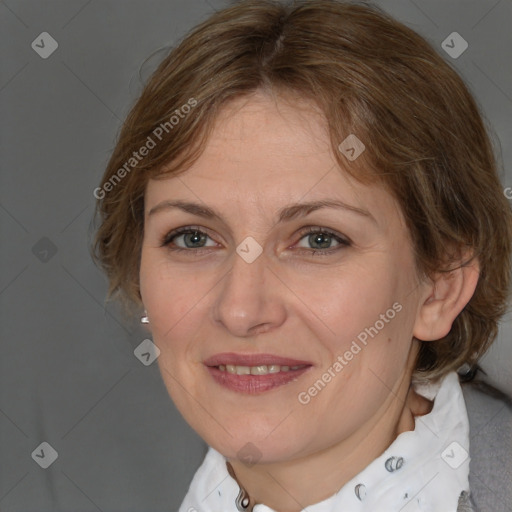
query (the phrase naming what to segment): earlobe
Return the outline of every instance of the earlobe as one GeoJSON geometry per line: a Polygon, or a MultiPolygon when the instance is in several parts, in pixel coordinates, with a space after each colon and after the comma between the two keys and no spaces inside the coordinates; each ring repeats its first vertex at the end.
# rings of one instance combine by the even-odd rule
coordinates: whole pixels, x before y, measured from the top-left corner
{"type": "Polygon", "coordinates": [[[479,265],[476,258],[465,265],[446,273],[438,273],[426,288],[425,299],[418,312],[413,333],[414,337],[423,341],[431,341],[440,339],[448,334],[455,319],[469,302],[475,291],[479,277],[479,265]]]}

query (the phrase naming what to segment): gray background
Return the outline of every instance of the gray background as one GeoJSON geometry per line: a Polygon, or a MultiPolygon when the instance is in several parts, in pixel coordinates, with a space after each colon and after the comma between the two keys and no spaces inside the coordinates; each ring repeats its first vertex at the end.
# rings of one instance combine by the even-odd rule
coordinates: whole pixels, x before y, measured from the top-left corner
{"type": "MultiPolygon", "coordinates": [[[[90,260],[88,248],[94,203],[92,192],[100,179],[122,121],[148,75],[165,53],[161,52],[224,3],[212,0],[152,1],[25,1],[5,0],[0,2],[0,24],[2,63],[0,80],[1,142],[0,220],[1,224],[0,325],[0,510],[5,511],[176,511],[205,452],[205,445],[180,417],[167,394],[156,365],[144,366],[132,351],[147,336],[136,320],[127,323],[113,304],[104,305],[106,280],[90,260]],[[42,59],[30,45],[43,32],[49,32],[60,46],[48,59],[42,59]],[[45,470],[37,464],[31,453],[44,441],[58,451],[58,459],[45,470]],[[155,55],[140,70],[144,60],[156,51],[155,55]]],[[[512,8],[510,0],[451,1],[389,0],[376,2],[397,18],[429,39],[465,78],[500,141],[504,166],[503,187],[512,186],[511,159],[512,69],[510,65],[512,8]],[[467,50],[455,61],[440,48],[443,40],[455,30],[470,44],[467,50]]],[[[512,322],[508,316],[501,328],[500,338],[482,364],[500,387],[512,393],[512,322]]]]}

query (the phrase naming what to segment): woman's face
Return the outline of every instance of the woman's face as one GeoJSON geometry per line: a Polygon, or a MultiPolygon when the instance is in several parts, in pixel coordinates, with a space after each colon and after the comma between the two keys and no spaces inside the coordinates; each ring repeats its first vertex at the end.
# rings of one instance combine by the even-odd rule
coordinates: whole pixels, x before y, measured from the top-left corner
{"type": "MultiPolygon", "coordinates": [[[[141,296],[148,314],[153,341],[161,351],[158,362],[168,392],[188,423],[212,446],[229,458],[244,457],[262,462],[283,461],[321,451],[370,429],[385,417],[393,394],[409,377],[417,347],[412,341],[419,310],[426,294],[416,275],[411,242],[397,204],[381,186],[362,186],[340,169],[332,155],[325,120],[308,102],[275,100],[258,93],[247,99],[239,99],[224,108],[203,154],[184,175],[149,181],[145,197],[145,226],[140,273],[141,296]],[[299,205],[323,200],[325,207],[309,208],[299,205]],[[189,233],[173,235],[178,228],[188,228],[189,233]],[[171,206],[176,201],[189,206],[171,206]]],[[[371,141],[363,141],[370,152],[371,141]]]]}

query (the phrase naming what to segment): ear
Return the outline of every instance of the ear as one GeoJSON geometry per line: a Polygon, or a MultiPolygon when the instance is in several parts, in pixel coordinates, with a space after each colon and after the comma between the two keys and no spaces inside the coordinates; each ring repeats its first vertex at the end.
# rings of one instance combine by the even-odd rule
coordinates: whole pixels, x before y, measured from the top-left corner
{"type": "Polygon", "coordinates": [[[419,310],[414,327],[413,334],[417,339],[424,341],[431,341],[440,339],[447,335],[451,329],[453,322],[470,300],[474,293],[478,282],[480,269],[477,259],[473,258],[470,262],[465,265],[448,272],[439,273],[434,276],[426,287],[424,298],[419,310]]]}

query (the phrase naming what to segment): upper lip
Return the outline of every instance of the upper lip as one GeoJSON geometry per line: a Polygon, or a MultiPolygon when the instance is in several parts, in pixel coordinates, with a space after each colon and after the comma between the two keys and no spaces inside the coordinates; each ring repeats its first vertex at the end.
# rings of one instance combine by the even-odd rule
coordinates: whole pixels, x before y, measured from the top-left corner
{"type": "Polygon", "coordinates": [[[307,361],[294,359],[270,354],[247,354],[225,353],[219,353],[203,361],[205,365],[210,367],[222,365],[249,366],[271,365],[288,366],[310,365],[313,364],[307,361]]]}

